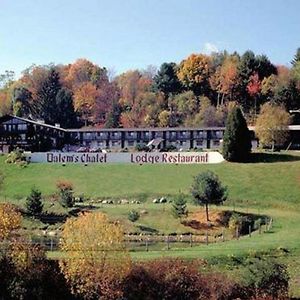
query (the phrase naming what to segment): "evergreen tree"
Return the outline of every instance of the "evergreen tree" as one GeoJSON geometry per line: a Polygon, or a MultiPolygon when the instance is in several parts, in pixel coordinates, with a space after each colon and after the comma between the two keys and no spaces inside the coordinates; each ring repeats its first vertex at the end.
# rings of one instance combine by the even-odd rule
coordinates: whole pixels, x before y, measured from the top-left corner
{"type": "Polygon", "coordinates": [[[56,121],[64,128],[73,128],[77,126],[77,120],[76,115],[73,104],[73,99],[72,94],[68,89],[64,88],[63,88],[58,91],[58,92],[56,96],[57,116],[57,117],[56,121]]]}
{"type": "Polygon", "coordinates": [[[223,187],[217,175],[210,171],[206,171],[197,175],[194,179],[194,181],[191,187],[191,192],[195,202],[198,205],[205,205],[206,209],[206,215],[207,221],[209,221],[208,206],[209,204],[213,204],[218,205],[223,203],[227,198],[227,188],[223,187]]]}
{"type": "Polygon", "coordinates": [[[251,138],[249,129],[248,129],[246,121],[239,107],[235,107],[228,115],[226,123],[226,127],[223,139],[223,155],[226,160],[236,162],[243,162],[248,161],[251,150],[251,138]]]}
{"type": "Polygon", "coordinates": [[[26,208],[28,213],[32,215],[37,215],[41,214],[43,209],[43,205],[42,201],[41,192],[35,187],[34,186],[31,190],[30,195],[27,197],[26,202],[26,208]]]}
{"type": "Polygon", "coordinates": [[[182,218],[183,216],[187,216],[188,214],[187,206],[187,202],[182,194],[179,194],[174,200],[172,207],[172,213],[175,218],[182,218]]]}
{"type": "Polygon", "coordinates": [[[297,63],[298,62],[300,61],[300,48],[298,48],[296,53],[291,63],[294,67],[297,63]]]}
{"type": "Polygon", "coordinates": [[[128,216],[128,220],[132,222],[136,222],[140,217],[140,214],[135,210],[133,210],[129,212],[128,216]]]}
{"type": "Polygon", "coordinates": [[[34,113],[36,117],[44,119],[46,123],[53,124],[58,122],[58,118],[56,101],[56,97],[59,91],[62,87],[59,80],[59,74],[53,67],[49,72],[48,76],[43,80],[37,90],[36,97],[34,113]]]}

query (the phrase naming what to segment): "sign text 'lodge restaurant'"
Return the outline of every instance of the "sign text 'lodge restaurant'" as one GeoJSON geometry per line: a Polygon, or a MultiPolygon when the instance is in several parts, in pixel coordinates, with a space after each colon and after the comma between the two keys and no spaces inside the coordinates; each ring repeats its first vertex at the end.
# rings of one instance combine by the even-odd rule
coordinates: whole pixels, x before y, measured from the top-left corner
{"type": "Polygon", "coordinates": [[[109,163],[120,163],[151,164],[191,164],[214,163],[219,163],[224,160],[221,154],[217,152],[149,152],[127,153],[87,153],[68,152],[64,153],[52,152],[37,152],[33,153],[26,153],[27,160],[31,162],[50,163],[62,163],[60,164],[73,163],[81,164],[98,163],[102,164],[109,163]]]}

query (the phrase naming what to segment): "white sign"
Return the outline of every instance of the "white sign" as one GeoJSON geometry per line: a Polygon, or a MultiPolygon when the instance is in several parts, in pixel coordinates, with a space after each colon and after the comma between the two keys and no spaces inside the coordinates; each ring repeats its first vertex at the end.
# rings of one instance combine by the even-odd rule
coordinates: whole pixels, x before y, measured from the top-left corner
{"type": "Polygon", "coordinates": [[[86,152],[82,153],[74,152],[36,152],[32,153],[25,153],[28,162],[51,163],[58,163],[62,164],[71,163],[83,164],[96,163],[102,164],[109,163],[124,163],[145,164],[143,163],[152,164],[194,164],[217,163],[224,161],[223,156],[218,152],[146,152],[124,153],[94,153],[86,152]]]}

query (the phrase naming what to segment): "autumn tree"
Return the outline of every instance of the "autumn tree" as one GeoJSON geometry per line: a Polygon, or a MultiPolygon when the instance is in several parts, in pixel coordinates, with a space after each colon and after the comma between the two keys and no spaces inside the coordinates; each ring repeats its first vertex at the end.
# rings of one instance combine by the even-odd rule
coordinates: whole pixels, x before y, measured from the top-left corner
{"type": "Polygon", "coordinates": [[[7,203],[1,203],[0,206],[0,241],[4,241],[8,239],[13,235],[16,230],[20,228],[21,224],[21,215],[17,209],[16,208],[16,207],[11,204],[7,203]]]}
{"type": "Polygon", "coordinates": [[[259,79],[258,73],[254,73],[254,74],[250,76],[249,81],[247,86],[247,90],[251,98],[252,97],[254,100],[254,113],[256,117],[257,109],[257,102],[261,89],[261,82],[259,79]]]}
{"type": "Polygon", "coordinates": [[[87,126],[89,121],[90,123],[92,120],[93,109],[94,109],[96,104],[96,100],[99,94],[97,87],[90,82],[89,82],[81,84],[75,91],[74,96],[74,105],[75,111],[76,111],[81,114],[82,119],[85,121],[85,125],[87,126]]]}
{"type": "Polygon", "coordinates": [[[265,103],[261,108],[261,110],[256,122],[255,127],[255,133],[258,138],[261,145],[271,147],[273,152],[275,145],[281,146],[287,141],[289,133],[288,131],[288,127],[291,121],[291,118],[289,114],[285,109],[280,106],[276,105],[272,105],[271,103],[265,103]]]}
{"type": "Polygon", "coordinates": [[[234,92],[237,86],[238,80],[238,58],[235,56],[227,56],[221,65],[217,67],[215,71],[210,78],[210,84],[213,90],[217,91],[217,105],[224,105],[226,97],[230,102],[234,97],[234,92]]]}
{"type": "Polygon", "coordinates": [[[209,221],[209,217],[208,206],[211,204],[219,205],[223,203],[227,198],[227,188],[222,185],[217,175],[210,171],[206,171],[201,173],[194,177],[194,180],[191,187],[191,192],[195,202],[198,205],[205,205],[206,211],[206,217],[208,223],[209,221]]]}
{"type": "Polygon", "coordinates": [[[208,55],[201,54],[192,54],[186,59],[181,62],[177,74],[180,81],[181,81],[185,88],[192,90],[196,95],[207,94],[209,90],[209,80],[211,61],[208,55]]]}
{"type": "Polygon", "coordinates": [[[222,153],[225,159],[229,161],[236,162],[246,162],[249,158],[251,150],[251,138],[249,129],[248,129],[246,121],[244,117],[240,108],[235,106],[229,113],[226,122],[226,126],[223,139],[223,146],[222,153]]]}
{"type": "Polygon", "coordinates": [[[130,271],[130,257],[125,247],[123,229],[119,224],[110,222],[106,216],[99,212],[82,214],[76,218],[72,218],[68,219],[63,228],[61,239],[61,251],[67,253],[67,258],[60,262],[61,269],[70,285],[74,294],[82,295],[87,299],[115,299],[123,297],[120,288],[120,284],[123,279],[130,271]]]}

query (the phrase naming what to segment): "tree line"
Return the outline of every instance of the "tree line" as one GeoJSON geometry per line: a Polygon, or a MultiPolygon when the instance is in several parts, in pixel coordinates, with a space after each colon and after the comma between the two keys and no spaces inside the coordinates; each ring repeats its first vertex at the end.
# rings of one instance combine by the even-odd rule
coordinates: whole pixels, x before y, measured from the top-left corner
{"type": "Polygon", "coordinates": [[[95,64],[86,59],[79,59],[72,64],[64,65],[57,65],[51,64],[44,66],[33,65],[24,71],[19,79],[15,81],[13,72],[8,71],[0,76],[0,115],[11,113],[23,117],[30,117],[34,119],[42,119],[49,124],[60,123],[62,127],[69,128],[87,125],[105,127],[133,127],[224,126],[228,112],[234,104],[238,104],[247,118],[248,124],[254,124],[261,105],[266,103],[283,107],[286,111],[300,109],[300,47],[296,53],[291,63],[291,67],[274,65],[266,55],[256,55],[251,51],[247,51],[242,55],[225,51],[209,55],[201,54],[192,54],[178,63],[163,63],[159,68],[149,67],[144,70],[131,70],[114,77],[110,73],[108,69],[95,64]]]}

